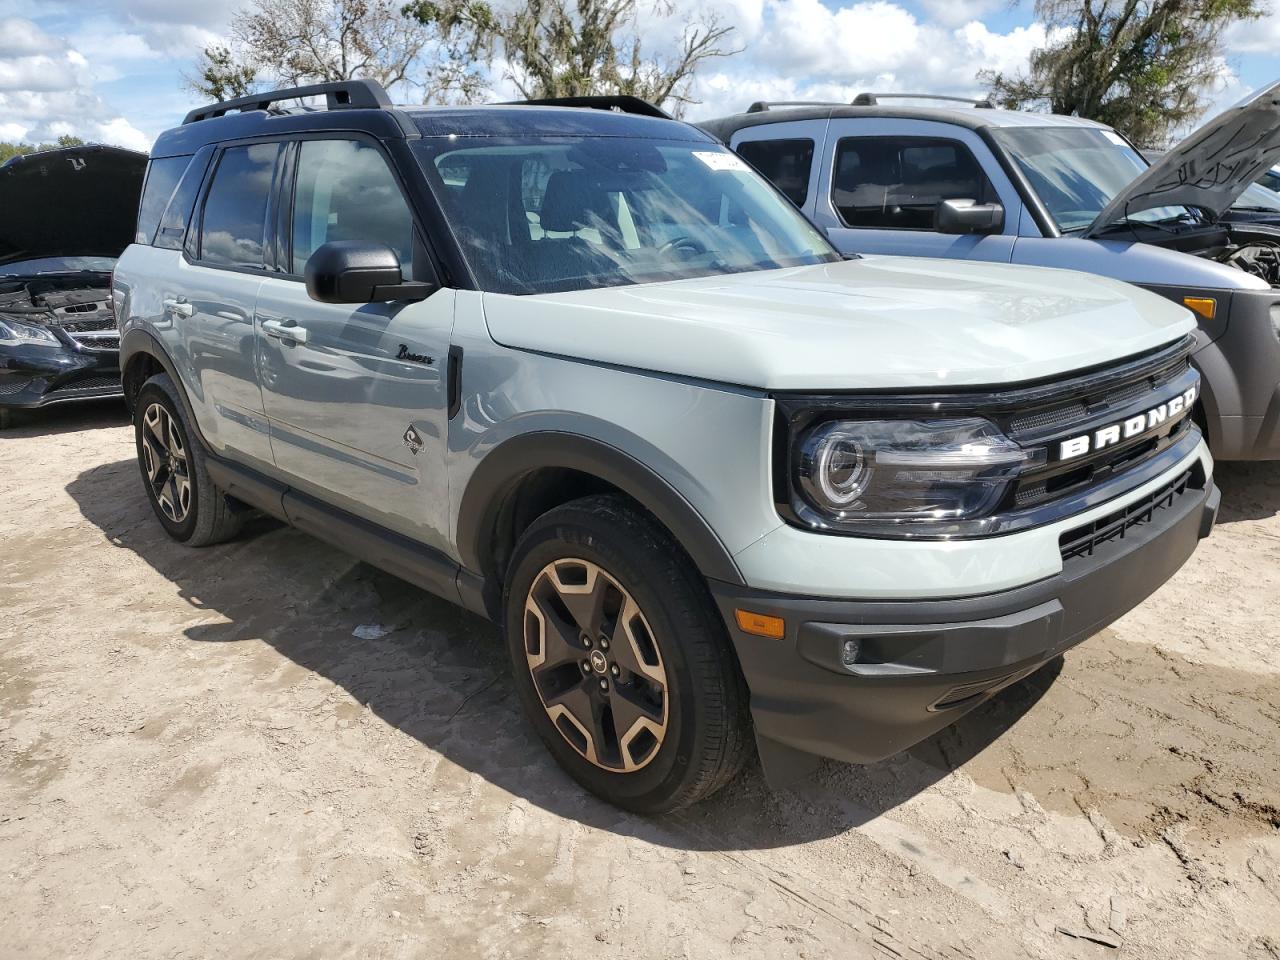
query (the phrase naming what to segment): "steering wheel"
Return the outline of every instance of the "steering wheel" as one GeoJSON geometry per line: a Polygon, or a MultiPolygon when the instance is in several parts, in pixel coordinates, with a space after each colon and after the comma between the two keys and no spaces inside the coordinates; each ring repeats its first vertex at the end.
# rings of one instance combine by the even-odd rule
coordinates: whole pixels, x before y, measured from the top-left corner
{"type": "Polygon", "coordinates": [[[693,256],[704,255],[708,253],[706,246],[698,240],[683,234],[668,241],[658,248],[657,253],[661,256],[680,251],[686,256],[693,256]]]}

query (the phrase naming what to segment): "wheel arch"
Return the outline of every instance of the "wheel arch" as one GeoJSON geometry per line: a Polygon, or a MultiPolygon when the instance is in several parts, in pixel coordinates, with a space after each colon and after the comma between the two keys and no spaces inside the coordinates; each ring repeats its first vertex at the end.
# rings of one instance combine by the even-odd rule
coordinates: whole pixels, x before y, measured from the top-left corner
{"type": "Polygon", "coordinates": [[[694,506],[651,467],[611,444],[583,435],[557,431],[534,431],[508,439],[486,454],[472,474],[458,508],[456,542],[464,568],[482,576],[490,591],[501,591],[506,565],[520,533],[541,513],[577,498],[601,492],[616,492],[628,497],[657,520],[687,552],[697,568],[705,577],[739,585],[744,582],[730,552],[694,506]]]}

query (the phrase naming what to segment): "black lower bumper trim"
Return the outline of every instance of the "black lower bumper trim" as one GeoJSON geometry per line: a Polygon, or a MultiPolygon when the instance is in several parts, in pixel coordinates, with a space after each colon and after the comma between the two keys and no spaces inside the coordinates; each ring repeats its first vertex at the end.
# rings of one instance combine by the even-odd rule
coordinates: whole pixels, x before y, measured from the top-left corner
{"type": "Polygon", "coordinates": [[[1099,544],[1089,556],[1071,558],[1060,575],[1001,593],[951,600],[893,601],[843,601],[766,593],[713,582],[711,587],[728,625],[751,692],[752,710],[765,767],[804,767],[784,757],[788,749],[853,762],[873,762],[897,753],[949,724],[986,699],[1110,624],[1149,596],[1181,567],[1214,524],[1220,495],[1202,474],[1175,497],[1164,499],[1143,524],[1131,526],[1122,537],[1099,544]],[[783,618],[787,629],[781,641],[743,633],[735,623],[736,607],[783,618]]]}

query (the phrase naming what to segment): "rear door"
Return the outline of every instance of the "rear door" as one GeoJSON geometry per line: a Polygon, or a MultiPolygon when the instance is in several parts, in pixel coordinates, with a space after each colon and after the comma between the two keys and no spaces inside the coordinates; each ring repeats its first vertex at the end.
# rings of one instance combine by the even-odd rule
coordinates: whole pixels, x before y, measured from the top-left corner
{"type": "Polygon", "coordinates": [[[963,127],[938,122],[885,118],[831,119],[821,161],[821,190],[817,192],[812,217],[842,252],[971,259],[1010,262],[1022,202],[978,133],[963,127]],[[1005,211],[1003,227],[996,233],[987,235],[947,235],[933,229],[937,204],[947,199],[968,199],[980,203],[1001,202],[1005,211]]]}
{"type": "Polygon", "coordinates": [[[273,141],[225,146],[217,154],[210,180],[187,235],[184,256],[176,261],[174,275],[166,279],[163,307],[176,351],[175,362],[190,379],[187,385],[201,431],[216,451],[251,465],[270,468],[272,458],[267,421],[258,384],[254,308],[259,289],[266,274],[267,214],[273,187],[280,174],[282,144],[273,141]]]}
{"type": "Polygon", "coordinates": [[[257,299],[262,390],[276,465],[293,486],[338,507],[440,549],[447,549],[448,491],[444,468],[446,425],[445,381],[453,316],[454,291],[442,288],[423,301],[336,305],[316,302],[308,296],[303,278],[306,261],[314,250],[327,241],[356,240],[384,243],[400,255],[405,280],[435,279],[420,233],[392,164],[375,141],[346,134],[339,138],[303,139],[290,144],[278,217],[277,272],[262,283],[257,299]]]}
{"type": "Polygon", "coordinates": [[[812,218],[819,193],[815,188],[818,183],[827,119],[764,124],[739,130],[730,138],[729,146],[769,180],[800,209],[812,218]]]}

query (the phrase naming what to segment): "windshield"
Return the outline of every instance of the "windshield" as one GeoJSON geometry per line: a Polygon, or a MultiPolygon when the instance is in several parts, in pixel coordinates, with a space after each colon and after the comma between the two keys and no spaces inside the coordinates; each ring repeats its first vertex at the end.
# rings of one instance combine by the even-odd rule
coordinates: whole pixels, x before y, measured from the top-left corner
{"type": "Polygon", "coordinates": [[[1238,200],[1231,205],[1233,209],[1253,211],[1266,211],[1280,213],[1280,195],[1273,189],[1263,186],[1259,183],[1254,183],[1245,189],[1238,200]]]}
{"type": "MultiPolygon", "coordinates": [[[[1147,168],[1148,164],[1129,143],[1113,131],[1087,127],[1009,128],[993,129],[994,136],[1011,154],[1062,232],[1067,233],[1082,231],[1090,225],[1113,198],[1147,168]]],[[[1135,212],[1129,220],[1152,223],[1188,217],[1194,215],[1184,206],[1167,206],[1135,212]]]]}
{"type": "Polygon", "coordinates": [[[564,291],[821,263],[841,259],[823,236],[771,187],[735,155],[712,143],[607,137],[487,138],[466,139],[426,138],[414,142],[420,161],[482,290],[518,294],[564,291]]]}

